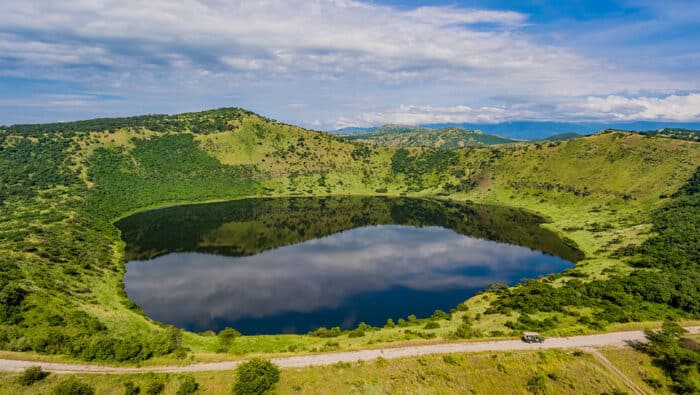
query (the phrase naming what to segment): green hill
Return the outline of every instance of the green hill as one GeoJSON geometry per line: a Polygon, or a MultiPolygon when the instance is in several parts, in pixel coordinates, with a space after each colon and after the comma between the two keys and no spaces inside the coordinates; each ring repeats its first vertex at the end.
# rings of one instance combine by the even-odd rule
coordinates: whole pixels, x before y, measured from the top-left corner
{"type": "Polygon", "coordinates": [[[489,135],[482,132],[453,127],[438,129],[433,129],[417,126],[387,125],[370,132],[362,132],[342,133],[338,135],[352,141],[363,142],[382,146],[405,147],[428,147],[446,149],[451,149],[470,146],[481,146],[518,143],[518,141],[494,135],[489,135]]]}
{"type": "MultiPolygon", "coordinates": [[[[0,132],[0,349],[55,354],[88,360],[135,361],[156,357],[178,358],[191,352],[195,359],[214,353],[219,347],[217,338],[169,329],[145,317],[123,291],[125,245],[113,222],[134,212],[175,204],[266,196],[377,195],[426,197],[524,208],[543,215],[551,222],[542,225],[585,253],[574,270],[507,290],[494,289],[467,301],[469,312],[455,312],[455,317],[468,316],[469,330],[464,329],[462,319],[442,320],[438,338],[517,333],[525,327],[551,334],[585,333],[622,322],[656,320],[667,317],[700,318],[700,296],[696,250],[700,212],[697,169],[700,164],[700,143],[622,132],[607,132],[557,143],[438,149],[422,147],[398,148],[370,145],[279,123],[240,109],[221,109],[173,116],[161,115],[45,125],[9,126],[0,132]],[[535,295],[554,295],[544,302],[535,295]],[[559,294],[573,288],[577,294],[559,294]]],[[[328,339],[317,336],[282,335],[238,337],[230,351],[238,354],[287,353],[329,349],[328,339]]],[[[378,346],[395,341],[422,341],[418,326],[412,335],[392,327],[371,332],[361,339],[342,335],[333,340],[333,350],[378,346]]]]}

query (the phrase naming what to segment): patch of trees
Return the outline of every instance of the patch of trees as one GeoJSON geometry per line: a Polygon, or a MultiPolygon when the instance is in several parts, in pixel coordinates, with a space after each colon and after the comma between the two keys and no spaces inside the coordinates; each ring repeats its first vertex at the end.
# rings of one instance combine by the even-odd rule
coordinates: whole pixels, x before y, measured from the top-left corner
{"type": "Polygon", "coordinates": [[[27,349],[21,351],[30,350],[45,354],[62,354],[90,361],[101,361],[136,362],[148,359],[155,356],[161,356],[175,353],[180,357],[187,353],[182,347],[182,335],[180,330],[171,327],[147,336],[123,336],[107,331],[106,327],[93,317],[88,316],[84,313],[82,324],[75,321],[75,315],[79,315],[81,311],[71,312],[71,317],[59,326],[53,326],[44,333],[28,339],[29,343],[27,349]]]}
{"type": "Polygon", "coordinates": [[[402,173],[408,176],[420,176],[429,173],[445,173],[450,166],[455,166],[459,164],[459,157],[457,153],[453,151],[441,150],[429,150],[416,155],[411,155],[409,151],[405,149],[398,149],[393,155],[391,161],[391,168],[394,173],[402,173]]]}
{"type": "Polygon", "coordinates": [[[660,331],[647,330],[646,335],[649,343],[638,346],[641,350],[652,356],[654,364],[662,368],[667,375],[673,380],[672,391],[681,394],[691,394],[700,393],[700,344],[690,339],[684,339],[683,334],[687,332],[677,323],[667,320],[660,331]]]}
{"type": "Polygon", "coordinates": [[[77,177],[70,171],[66,151],[70,145],[70,141],[59,136],[42,136],[33,141],[26,138],[16,138],[0,140],[0,204],[9,197],[21,197],[26,198],[34,196],[37,191],[49,189],[59,185],[73,185],[78,181],[77,177]]]}
{"type": "Polygon", "coordinates": [[[145,207],[159,202],[192,199],[201,200],[235,196],[255,193],[254,182],[250,181],[255,173],[251,167],[223,165],[200,148],[192,136],[188,134],[174,134],[145,139],[134,139],[134,148],[129,152],[114,149],[98,148],[89,162],[89,176],[96,186],[90,192],[90,208],[97,215],[109,218],[113,218],[124,212],[140,207],[145,207]]]}
{"type": "Polygon", "coordinates": [[[6,134],[26,136],[39,136],[49,133],[57,133],[67,137],[73,136],[83,133],[98,131],[114,131],[125,128],[136,129],[146,129],[158,132],[169,132],[190,131],[196,133],[214,133],[234,129],[231,123],[253,113],[239,108],[223,108],[203,112],[168,115],[158,114],[119,118],[103,118],[72,122],[24,125],[14,125],[5,128],[6,134]]]}

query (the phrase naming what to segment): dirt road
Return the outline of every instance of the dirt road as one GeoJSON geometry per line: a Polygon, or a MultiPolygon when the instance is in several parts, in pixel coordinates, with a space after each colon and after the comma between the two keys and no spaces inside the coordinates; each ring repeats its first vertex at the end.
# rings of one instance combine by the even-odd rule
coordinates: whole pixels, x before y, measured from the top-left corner
{"type": "Polygon", "coordinates": [[[592,355],[606,368],[611,372],[620,378],[634,394],[639,395],[645,395],[646,393],[638,386],[609,360],[602,354],[596,349],[588,347],[582,349],[592,355]]]}
{"type": "MultiPolygon", "coordinates": [[[[542,344],[528,344],[518,340],[471,342],[461,342],[393,348],[363,350],[277,358],[271,360],[282,368],[291,368],[334,364],[340,362],[356,362],[360,360],[372,360],[380,357],[388,359],[432,354],[457,353],[551,349],[557,348],[564,349],[624,345],[630,342],[645,341],[643,330],[556,338],[549,338],[542,344]]],[[[30,366],[41,366],[44,370],[56,373],[77,374],[112,374],[158,372],[168,372],[172,373],[233,370],[243,361],[232,361],[208,363],[201,363],[183,366],[129,367],[115,367],[95,365],[62,363],[37,362],[29,361],[0,359],[0,371],[21,371],[30,366]]],[[[685,328],[691,333],[700,333],[700,326],[685,328]]]]}

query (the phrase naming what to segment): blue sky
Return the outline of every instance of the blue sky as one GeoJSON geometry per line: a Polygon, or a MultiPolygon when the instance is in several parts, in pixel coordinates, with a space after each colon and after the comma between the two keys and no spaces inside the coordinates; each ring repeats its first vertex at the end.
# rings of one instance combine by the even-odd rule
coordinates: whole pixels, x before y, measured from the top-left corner
{"type": "Polygon", "coordinates": [[[0,124],[72,120],[95,117],[190,111],[237,105],[289,123],[323,129],[396,123],[492,123],[517,120],[617,122],[646,120],[700,122],[700,1],[691,0],[550,1],[546,0],[518,1],[496,0],[450,1],[387,0],[383,1],[321,0],[226,0],[139,1],[77,0],[63,3],[47,0],[4,0],[0,6],[0,124]]]}

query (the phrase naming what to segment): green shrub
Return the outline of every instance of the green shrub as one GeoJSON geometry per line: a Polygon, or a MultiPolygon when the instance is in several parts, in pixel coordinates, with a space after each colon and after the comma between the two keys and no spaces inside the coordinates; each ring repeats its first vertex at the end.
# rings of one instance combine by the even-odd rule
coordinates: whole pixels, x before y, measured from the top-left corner
{"type": "Polygon", "coordinates": [[[256,358],[240,365],[236,370],[237,378],[232,391],[237,395],[256,395],[263,394],[271,390],[279,380],[280,376],[280,372],[277,366],[266,360],[256,358]]]}
{"type": "Polygon", "coordinates": [[[348,332],[348,337],[351,338],[363,337],[365,336],[365,332],[364,330],[360,328],[357,328],[348,332]]]}
{"type": "Polygon", "coordinates": [[[387,328],[394,328],[396,325],[393,320],[394,319],[389,318],[386,323],[384,327],[387,328]]]}
{"type": "Polygon", "coordinates": [[[528,391],[534,394],[538,395],[547,394],[547,376],[541,373],[530,378],[527,383],[527,387],[528,391]]]}
{"type": "Polygon", "coordinates": [[[457,329],[454,333],[453,337],[465,339],[473,338],[477,337],[481,337],[482,335],[481,331],[472,327],[469,323],[462,323],[457,329]]]}
{"type": "Polygon", "coordinates": [[[341,335],[342,333],[340,327],[334,327],[330,329],[330,330],[324,327],[320,327],[314,331],[312,331],[308,333],[309,335],[324,338],[337,337],[341,335]]]}
{"type": "Polygon", "coordinates": [[[126,395],[139,395],[140,393],[140,387],[136,386],[133,382],[127,382],[123,384],[124,390],[123,394],[126,395]]]}
{"type": "Polygon", "coordinates": [[[95,391],[92,387],[73,378],[69,378],[69,379],[61,382],[53,389],[52,394],[57,395],[94,395],[95,391]]]}
{"type": "Polygon", "coordinates": [[[431,322],[426,323],[426,324],[424,327],[424,329],[435,329],[440,328],[440,324],[436,322],[431,321],[431,322]]]}
{"type": "Polygon", "coordinates": [[[448,319],[449,317],[449,315],[445,312],[441,310],[437,309],[439,310],[435,310],[431,318],[434,319],[439,320],[448,319]]]}
{"type": "Polygon", "coordinates": [[[151,381],[146,387],[145,393],[148,395],[157,395],[164,391],[165,386],[163,382],[157,381],[151,381]]]}
{"type": "Polygon", "coordinates": [[[457,365],[455,366],[461,365],[462,361],[461,357],[450,354],[443,356],[443,361],[448,364],[453,365],[457,365]]]}
{"type": "Polygon", "coordinates": [[[199,385],[192,376],[184,376],[180,383],[180,385],[176,393],[178,395],[188,395],[196,393],[198,389],[199,385]]]}
{"type": "Polygon", "coordinates": [[[656,390],[659,390],[663,388],[663,385],[661,381],[655,378],[644,378],[643,381],[652,388],[656,390]]]}
{"type": "Polygon", "coordinates": [[[24,386],[28,386],[38,381],[40,381],[47,377],[49,373],[42,370],[41,366],[34,366],[28,368],[24,370],[18,379],[19,383],[24,386]]]}

